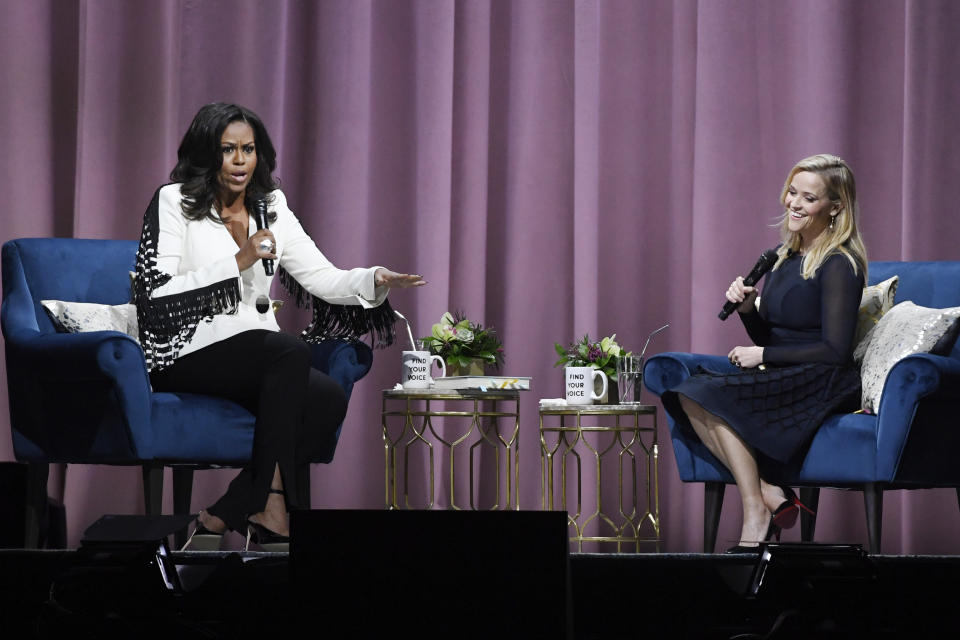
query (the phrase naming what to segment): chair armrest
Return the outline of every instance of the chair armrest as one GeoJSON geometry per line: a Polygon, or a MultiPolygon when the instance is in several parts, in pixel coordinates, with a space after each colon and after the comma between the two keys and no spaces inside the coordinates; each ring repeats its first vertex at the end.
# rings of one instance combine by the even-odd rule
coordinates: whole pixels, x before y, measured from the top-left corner
{"type": "MultiPolygon", "coordinates": [[[[923,353],[910,355],[900,360],[891,368],[885,381],[877,416],[877,465],[878,477],[892,479],[899,466],[908,438],[920,440],[927,434],[912,433],[918,429],[914,423],[920,403],[929,404],[950,403],[960,410],[960,361],[954,358],[923,353]]],[[[939,435],[930,434],[929,440],[942,442],[943,430],[948,424],[924,425],[926,427],[938,429],[939,435]]]]}
{"type": "Polygon", "coordinates": [[[339,383],[344,390],[349,401],[354,383],[363,378],[369,371],[372,365],[373,355],[371,348],[363,342],[334,339],[324,341],[311,345],[313,367],[329,375],[339,383]]]}
{"type": "Polygon", "coordinates": [[[150,386],[142,350],[135,340],[121,332],[51,333],[20,331],[7,335],[6,346],[8,386],[10,391],[11,425],[54,461],[63,454],[78,463],[78,451],[89,460],[102,462],[151,456],[152,440],[150,425],[150,386]],[[66,437],[53,437],[54,432],[66,437]]]}
{"type": "Polygon", "coordinates": [[[130,374],[126,367],[138,363],[142,369],[142,381],[149,387],[143,351],[135,340],[122,332],[112,331],[96,331],[80,333],[57,333],[21,332],[15,336],[7,335],[6,346],[8,356],[13,355],[19,360],[18,365],[27,369],[18,373],[35,373],[56,368],[72,377],[98,376],[109,377],[115,376],[119,366],[124,368],[124,375],[130,374]]]}
{"type": "Polygon", "coordinates": [[[724,356],[679,352],[665,352],[649,358],[643,368],[643,382],[650,391],[659,397],[665,391],[675,386],[690,376],[701,366],[705,369],[718,373],[729,373],[737,371],[736,367],[724,356]]]}

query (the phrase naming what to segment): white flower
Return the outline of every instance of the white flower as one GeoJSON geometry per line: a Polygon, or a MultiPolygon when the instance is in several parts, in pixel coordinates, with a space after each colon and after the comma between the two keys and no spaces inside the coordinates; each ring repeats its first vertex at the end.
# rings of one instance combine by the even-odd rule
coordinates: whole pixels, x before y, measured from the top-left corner
{"type": "Polygon", "coordinates": [[[455,338],[455,330],[452,324],[446,323],[433,324],[431,332],[433,337],[444,342],[448,342],[455,338]]]}
{"type": "Polygon", "coordinates": [[[613,336],[603,338],[601,341],[600,347],[605,354],[617,356],[621,356],[621,348],[615,340],[616,334],[611,335],[613,336]]]}
{"type": "Polygon", "coordinates": [[[474,332],[468,329],[458,328],[453,328],[453,336],[456,340],[465,344],[471,343],[474,339],[474,332]]]}

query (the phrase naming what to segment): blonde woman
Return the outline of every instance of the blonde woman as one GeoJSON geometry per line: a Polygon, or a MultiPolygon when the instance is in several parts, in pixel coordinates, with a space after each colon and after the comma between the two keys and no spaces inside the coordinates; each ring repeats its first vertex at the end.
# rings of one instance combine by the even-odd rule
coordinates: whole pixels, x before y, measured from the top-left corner
{"type": "Polygon", "coordinates": [[[800,160],[789,172],[780,199],[785,208],[780,226],[781,240],[777,261],[765,280],[759,307],[755,304],[759,291],[738,277],[726,291],[726,299],[734,303],[754,346],[735,346],[727,356],[740,371],[720,374],[702,370],[662,395],[665,408],[682,428],[691,427],[711,453],[730,471],[740,491],[744,514],[739,544],[727,550],[730,554],[756,552],[760,541],[779,536],[782,529],[793,526],[802,506],[791,488],[776,485],[777,470],[800,465],[812,436],[829,414],[855,409],[860,397],[860,376],[852,361],[857,314],[867,271],[866,250],[859,233],[855,181],[850,167],[838,156],[822,154],[800,160]]]}

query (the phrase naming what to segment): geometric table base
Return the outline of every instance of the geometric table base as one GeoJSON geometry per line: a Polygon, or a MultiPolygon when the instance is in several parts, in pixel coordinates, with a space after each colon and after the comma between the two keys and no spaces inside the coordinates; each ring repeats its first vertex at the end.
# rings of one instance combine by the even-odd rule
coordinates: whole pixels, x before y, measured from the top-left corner
{"type": "Polygon", "coordinates": [[[625,405],[540,406],[541,487],[542,509],[567,509],[572,549],[583,553],[585,543],[594,550],[640,551],[646,543],[660,551],[660,535],[656,406],[631,404],[625,405]],[[653,425],[641,425],[641,416],[650,417],[653,425]]]}

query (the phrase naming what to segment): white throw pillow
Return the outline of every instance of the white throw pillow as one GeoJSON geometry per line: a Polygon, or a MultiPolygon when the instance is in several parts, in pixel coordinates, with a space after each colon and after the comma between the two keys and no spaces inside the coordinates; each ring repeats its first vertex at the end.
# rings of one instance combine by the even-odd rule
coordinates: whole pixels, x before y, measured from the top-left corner
{"type": "MultiPolygon", "coordinates": [[[[883,315],[894,306],[895,296],[898,284],[899,277],[895,275],[882,282],[864,287],[858,312],[857,325],[854,343],[855,347],[859,347],[870,332],[879,322],[883,315]]],[[[867,345],[863,344],[863,349],[858,351],[864,351],[867,345]]],[[[859,362],[860,358],[854,358],[859,362]]]]}
{"type": "Polygon", "coordinates": [[[139,341],[136,308],[133,304],[110,305],[52,300],[42,300],[41,302],[59,332],[75,333],[110,330],[124,333],[139,341]]]}
{"type": "Polygon", "coordinates": [[[960,330],[960,307],[937,309],[918,306],[908,300],[896,305],[883,315],[873,331],[865,351],[861,368],[862,390],[862,407],[866,412],[877,413],[884,384],[890,369],[901,359],[914,353],[931,353],[944,356],[951,350],[960,330]]]}

